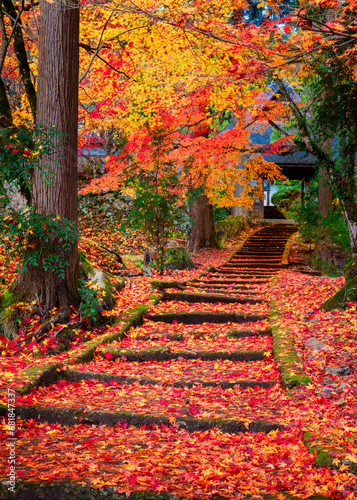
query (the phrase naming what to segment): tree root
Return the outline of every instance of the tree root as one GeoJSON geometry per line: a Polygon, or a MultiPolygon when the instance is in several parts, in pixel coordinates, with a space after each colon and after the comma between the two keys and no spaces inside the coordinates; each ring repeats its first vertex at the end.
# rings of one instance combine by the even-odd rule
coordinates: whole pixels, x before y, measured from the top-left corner
{"type": "Polygon", "coordinates": [[[34,337],[38,340],[42,338],[44,335],[46,333],[51,329],[53,324],[58,323],[63,323],[69,320],[69,309],[63,309],[42,324],[34,333],[34,337]]]}
{"type": "Polygon", "coordinates": [[[127,268],[121,256],[118,252],[108,248],[102,245],[98,245],[98,247],[109,253],[113,254],[115,256],[115,260],[123,267],[126,269],[128,269],[127,268]]]}

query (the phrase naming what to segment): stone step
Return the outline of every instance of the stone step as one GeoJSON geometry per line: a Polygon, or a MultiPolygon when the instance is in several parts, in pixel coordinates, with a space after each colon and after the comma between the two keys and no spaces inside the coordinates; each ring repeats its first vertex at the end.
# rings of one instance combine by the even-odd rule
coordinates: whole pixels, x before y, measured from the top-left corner
{"type": "Polygon", "coordinates": [[[252,292],[244,290],[238,286],[234,287],[229,287],[229,290],[226,285],[225,287],[224,285],[207,286],[199,285],[201,286],[195,285],[193,288],[201,290],[205,290],[212,293],[214,292],[219,294],[224,292],[231,293],[236,293],[240,295],[257,295],[260,293],[254,291],[252,292]]]}
{"type": "Polygon", "coordinates": [[[220,302],[225,303],[234,303],[247,304],[245,303],[257,304],[267,302],[261,299],[251,298],[238,298],[230,296],[225,295],[201,294],[197,293],[181,292],[164,292],[163,299],[165,301],[182,301],[190,303],[216,303],[220,302]]]}
{"type": "MultiPolygon", "coordinates": [[[[96,380],[109,384],[113,380],[122,385],[131,385],[137,383],[141,385],[161,385],[161,380],[144,377],[139,378],[123,376],[112,374],[102,373],[89,371],[67,370],[61,374],[61,378],[62,378],[71,382],[77,382],[83,380],[96,380]]],[[[171,383],[166,384],[167,386],[178,387],[192,387],[195,385],[199,384],[205,387],[214,387],[219,386],[224,389],[233,388],[238,385],[243,388],[256,387],[268,388],[277,383],[275,380],[267,380],[263,381],[251,380],[221,381],[217,380],[213,381],[201,381],[198,379],[191,381],[181,380],[171,383]]]]}
{"type": "MultiPolygon", "coordinates": [[[[199,282],[199,283],[206,284],[212,284],[212,285],[216,284],[220,284],[224,285],[229,284],[234,284],[238,285],[242,284],[246,284],[246,281],[238,281],[235,279],[222,280],[218,279],[211,280],[205,281],[204,280],[199,282]]],[[[238,287],[241,289],[242,289],[242,287],[238,287]]],[[[268,281],[263,281],[266,282],[268,281]]]]}
{"type": "Polygon", "coordinates": [[[245,338],[255,336],[272,336],[272,330],[268,329],[263,330],[259,330],[243,329],[238,330],[236,329],[232,329],[227,332],[227,337],[230,338],[245,338]]]}
{"type": "MultiPolygon", "coordinates": [[[[253,276],[259,276],[263,277],[270,276],[278,271],[273,270],[261,269],[251,269],[253,268],[242,269],[242,271],[240,267],[238,268],[238,272],[240,275],[253,276]]],[[[206,276],[210,278],[212,274],[217,273],[219,272],[221,268],[220,267],[216,269],[211,271],[204,276],[206,276]]],[[[234,270],[235,275],[236,274],[236,270],[234,270]]],[[[197,280],[193,280],[194,283],[197,280]]]]}
{"type": "MultiPolygon", "coordinates": [[[[279,269],[283,266],[280,264],[273,264],[253,263],[244,263],[240,264],[236,264],[237,271],[238,273],[238,268],[243,270],[246,266],[247,269],[252,268],[259,270],[264,269],[279,269]]],[[[229,268],[225,269],[217,268],[217,273],[218,271],[222,274],[228,274],[230,273],[229,268]]],[[[234,272],[231,274],[235,274],[234,272]]],[[[215,273],[211,273],[209,274],[213,274],[215,273]]]]}
{"type": "Polygon", "coordinates": [[[198,359],[205,360],[221,360],[242,361],[249,362],[265,360],[264,350],[251,350],[221,351],[210,351],[190,349],[183,349],[179,351],[171,351],[167,346],[152,347],[144,349],[114,348],[109,345],[102,348],[98,355],[105,358],[107,353],[111,353],[111,360],[124,358],[128,361],[134,362],[161,361],[175,360],[179,359],[192,360],[198,359]]]}
{"type": "Polygon", "coordinates": [[[272,275],[276,274],[276,271],[268,270],[261,270],[247,269],[243,271],[239,271],[240,276],[247,276],[247,277],[251,276],[262,277],[262,278],[269,277],[272,275]]]}
{"type": "Polygon", "coordinates": [[[230,262],[241,257],[250,256],[254,256],[258,257],[259,256],[263,257],[270,256],[275,257],[277,252],[273,251],[263,251],[259,250],[255,251],[244,251],[242,250],[238,252],[231,258],[230,262]]]}
{"type": "Polygon", "coordinates": [[[256,242],[252,242],[244,245],[241,250],[249,250],[249,251],[253,249],[260,250],[265,250],[267,249],[276,251],[277,249],[281,250],[281,249],[285,248],[286,242],[280,243],[268,243],[256,242]]]}
{"type": "MultiPolygon", "coordinates": [[[[23,420],[28,420],[32,419],[36,422],[59,423],[66,426],[74,426],[80,424],[117,427],[118,424],[125,422],[130,426],[139,427],[146,425],[158,425],[171,426],[172,424],[169,417],[162,415],[157,416],[147,415],[125,411],[116,411],[94,410],[85,411],[81,408],[63,408],[36,406],[27,406],[17,405],[16,409],[18,417],[23,420]]],[[[283,430],[284,427],[280,424],[262,420],[256,420],[249,422],[230,419],[204,419],[184,417],[180,417],[177,421],[178,426],[188,432],[193,432],[202,431],[219,428],[222,433],[236,434],[250,432],[257,433],[259,432],[268,433],[274,430],[283,430]]]]}
{"type": "Polygon", "coordinates": [[[276,258],[272,258],[260,259],[253,256],[249,257],[247,257],[243,259],[238,259],[233,262],[232,261],[217,268],[218,269],[233,268],[237,266],[241,266],[241,264],[247,263],[252,264],[250,263],[263,264],[276,264],[281,262],[281,257],[276,258]]]}
{"type": "MultiPolygon", "coordinates": [[[[258,285],[265,284],[271,282],[268,280],[261,280],[263,279],[252,280],[252,277],[247,277],[247,279],[239,279],[242,277],[238,275],[240,274],[232,275],[234,274],[229,274],[230,277],[232,277],[236,278],[234,282],[237,284],[242,285],[250,285],[248,284],[254,285],[258,285]]],[[[225,273],[222,273],[222,277],[223,275],[225,273]]],[[[217,276],[220,276],[218,273],[217,276]]]]}
{"type": "MultiPolygon", "coordinates": [[[[246,267],[249,268],[254,267],[252,268],[268,269],[266,268],[278,269],[284,266],[280,265],[282,264],[272,263],[273,264],[259,262],[255,263],[247,263],[249,262],[246,263],[236,264],[236,267],[242,268],[246,267]]],[[[221,268],[216,269],[219,270],[221,270],[221,268]]]]}
{"type": "Polygon", "coordinates": [[[173,323],[175,320],[177,323],[190,324],[215,323],[222,324],[231,322],[234,323],[238,323],[255,322],[267,319],[265,315],[261,314],[257,314],[226,312],[181,312],[179,313],[171,313],[149,314],[145,317],[149,320],[156,322],[173,323]]]}
{"type": "Polygon", "coordinates": [[[282,256],[283,255],[278,255],[275,253],[263,255],[261,255],[254,253],[247,252],[246,254],[242,255],[238,255],[231,259],[227,263],[223,264],[223,266],[230,265],[230,264],[242,262],[250,260],[254,260],[258,262],[260,261],[264,262],[269,261],[280,261],[282,256]]]}
{"type": "Polygon", "coordinates": [[[285,248],[285,244],[281,245],[257,245],[253,244],[255,245],[247,245],[243,247],[242,246],[242,250],[249,252],[254,251],[260,251],[266,249],[273,250],[276,252],[283,252],[285,248]]]}

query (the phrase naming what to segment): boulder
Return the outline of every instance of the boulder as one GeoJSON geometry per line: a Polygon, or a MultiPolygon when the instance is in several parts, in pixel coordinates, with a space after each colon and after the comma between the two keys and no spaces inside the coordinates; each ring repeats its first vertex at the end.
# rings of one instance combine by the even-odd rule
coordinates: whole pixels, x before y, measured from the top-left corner
{"type": "Polygon", "coordinates": [[[94,267],[85,256],[82,252],[79,252],[80,273],[81,277],[87,280],[90,284],[92,286],[100,291],[102,296],[102,306],[106,309],[112,309],[115,304],[115,299],[114,297],[115,291],[110,281],[108,276],[102,271],[94,267]]]}
{"type": "Polygon", "coordinates": [[[333,351],[333,349],[329,346],[325,344],[319,340],[313,337],[310,337],[305,343],[305,347],[310,347],[311,351],[314,352],[323,351],[321,350],[333,351]]]}
{"type": "Polygon", "coordinates": [[[186,248],[180,247],[172,247],[166,249],[165,254],[165,268],[168,269],[174,270],[193,269],[197,269],[198,267],[192,260],[186,248]]]}

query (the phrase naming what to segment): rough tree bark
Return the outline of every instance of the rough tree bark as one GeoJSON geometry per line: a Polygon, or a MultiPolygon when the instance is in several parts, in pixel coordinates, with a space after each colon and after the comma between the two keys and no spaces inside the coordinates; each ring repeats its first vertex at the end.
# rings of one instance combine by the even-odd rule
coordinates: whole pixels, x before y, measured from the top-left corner
{"type": "Polygon", "coordinates": [[[318,198],[318,213],[324,217],[326,216],[328,211],[332,209],[333,195],[333,191],[330,184],[330,180],[326,173],[324,169],[320,168],[319,171],[319,175],[318,198]]]}
{"type": "Polygon", "coordinates": [[[189,252],[196,254],[200,248],[208,247],[215,248],[219,248],[219,240],[214,227],[213,206],[208,203],[208,198],[204,195],[200,195],[191,203],[190,212],[192,224],[190,234],[188,248],[189,252]]]}
{"type": "MultiPolygon", "coordinates": [[[[52,3],[45,0],[41,0],[39,61],[38,72],[38,85],[37,124],[60,131],[64,135],[64,140],[56,139],[56,157],[43,158],[43,167],[51,169],[56,174],[52,186],[47,182],[45,177],[38,171],[34,172],[33,187],[33,206],[38,213],[56,213],[74,222],[78,221],[77,206],[77,157],[79,46],[79,9],[77,0],[58,0],[52,3]]],[[[39,300],[48,310],[55,306],[66,316],[69,304],[77,302],[78,260],[78,249],[76,244],[68,254],[68,263],[65,272],[65,278],[61,278],[51,270],[45,271],[40,265],[30,268],[26,273],[20,272],[8,291],[11,298],[24,301],[39,300]]]]}

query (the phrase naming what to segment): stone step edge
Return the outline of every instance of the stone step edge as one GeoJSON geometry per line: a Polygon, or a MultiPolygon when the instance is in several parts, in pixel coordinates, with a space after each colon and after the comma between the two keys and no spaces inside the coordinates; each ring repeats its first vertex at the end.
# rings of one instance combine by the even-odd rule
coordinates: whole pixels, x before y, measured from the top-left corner
{"type": "MultiPolygon", "coordinates": [[[[61,480],[55,483],[38,482],[21,480],[17,478],[15,494],[8,492],[6,484],[0,482],[0,495],[2,500],[21,500],[25,499],[30,500],[35,499],[34,494],[36,494],[36,499],[67,500],[81,500],[85,499],[98,500],[105,498],[116,500],[187,500],[187,497],[178,496],[170,492],[158,492],[150,490],[140,490],[129,494],[123,493],[117,493],[113,494],[113,488],[109,486],[95,487],[89,485],[83,485],[83,482],[78,483],[73,481],[61,480]]],[[[280,492],[273,494],[261,494],[262,500],[277,500],[281,497],[280,492]]],[[[333,500],[329,497],[320,495],[313,495],[306,498],[306,500],[333,500]]],[[[229,500],[229,497],[218,495],[220,496],[207,497],[207,500],[229,500]]],[[[283,493],[285,500],[302,500],[300,498],[283,493]]],[[[250,495],[245,497],[245,500],[249,500],[250,495]]]]}
{"type": "MultiPolygon", "coordinates": [[[[265,280],[257,279],[251,279],[250,277],[245,279],[241,279],[241,277],[239,274],[233,275],[235,274],[228,274],[227,272],[227,276],[229,276],[229,279],[233,281],[233,278],[237,278],[233,282],[237,285],[247,285],[245,286],[252,285],[263,285],[270,282],[270,279],[265,280]]],[[[223,279],[224,273],[220,274],[216,274],[217,279],[220,275],[223,279]]]]}
{"type": "MultiPolygon", "coordinates": [[[[28,420],[32,419],[38,422],[57,423],[67,426],[74,426],[80,424],[114,426],[123,422],[127,422],[129,426],[138,427],[152,425],[162,425],[171,427],[174,425],[189,432],[203,431],[218,428],[225,433],[232,434],[236,434],[244,432],[261,432],[268,433],[275,430],[283,430],[284,426],[281,424],[260,420],[250,420],[242,421],[231,419],[204,419],[184,417],[180,417],[174,420],[172,418],[162,415],[148,415],[126,411],[87,410],[82,407],[78,408],[68,408],[37,406],[32,406],[16,405],[16,415],[22,420],[28,420]]],[[[0,408],[0,415],[3,415],[7,412],[0,408]]]]}
{"type": "Polygon", "coordinates": [[[336,446],[327,448],[320,442],[320,436],[314,432],[308,431],[304,431],[303,438],[304,444],[310,454],[314,455],[314,461],[316,467],[328,467],[333,469],[338,470],[343,463],[347,468],[346,472],[357,475],[357,463],[350,460],[343,460],[343,458],[340,458],[340,463],[335,465],[334,460],[334,453],[339,455],[343,455],[344,451],[336,446]]]}
{"type": "MultiPolygon", "coordinates": [[[[157,386],[163,383],[159,380],[143,377],[138,378],[98,372],[73,370],[64,370],[63,372],[59,372],[59,377],[71,382],[78,382],[82,380],[96,380],[109,384],[113,379],[121,385],[131,385],[137,383],[144,386],[148,385],[157,386]]],[[[237,380],[236,382],[220,381],[201,381],[197,380],[189,381],[181,380],[171,383],[164,383],[163,386],[171,387],[190,388],[197,385],[201,385],[203,387],[215,387],[219,386],[223,389],[235,388],[233,387],[238,386],[243,388],[254,387],[258,387],[267,388],[277,384],[276,380],[247,380],[237,380]]]]}
{"type": "Polygon", "coordinates": [[[225,290],[223,286],[221,287],[209,287],[208,285],[204,286],[195,285],[192,290],[192,293],[197,293],[194,291],[199,290],[197,291],[201,290],[209,292],[217,292],[217,295],[223,294],[227,296],[231,296],[227,294],[231,294],[237,296],[243,295],[245,296],[256,295],[260,295],[260,293],[256,291],[248,291],[244,288],[243,290],[239,287],[238,286],[233,289],[225,290]]]}
{"type": "Polygon", "coordinates": [[[288,327],[281,326],[279,320],[283,317],[279,309],[279,305],[277,301],[271,299],[270,308],[270,326],[272,331],[273,341],[273,351],[275,360],[280,371],[283,385],[286,389],[290,389],[311,383],[311,378],[305,374],[302,362],[299,357],[295,349],[294,339],[288,327]]]}
{"type": "MultiPolygon", "coordinates": [[[[185,332],[185,335],[203,337],[207,338],[208,337],[214,339],[220,336],[226,335],[228,339],[229,338],[244,338],[264,336],[272,336],[272,332],[271,329],[259,330],[252,330],[248,328],[239,330],[235,329],[231,329],[226,332],[216,333],[205,333],[189,332],[185,332]]],[[[150,334],[143,335],[139,335],[134,338],[137,340],[151,340],[152,336],[158,337],[158,339],[165,337],[170,339],[172,341],[184,341],[184,335],[178,332],[162,331],[157,331],[150,334]]]]}
{"type": "MultiPolygon", "coordinates": [[[[223,285],[237,285],[237,280],[228,278],[228,279],[209,279],[198,282],[198,286],[203,285],[209,284],[216,285],[214,284],[223,285]]],[[[258,276],[259,278],[262,277],[262,278],[266,276],[258,276]]],[[[238,277],[241,278],[241,276],[245,276],[246,275],[242,275],[238,277]]],[[[193,286],[195,285],[191,285],[189,286],[193,286]]]]}
{"type": "Polygon", "coordinates": [[[108,345],[97,352],[98,356],[109,358],[113,360],[124,357],[129,361],[135,362],[156,361],[163,361],[180,358],[188,360],[192,359],[215,360],[250,361],[260,361],[265,359],[266,357],[263,350],[240,350],[228,352],[226,351],[214,351],[194,350],[190,351],[186,350],[172,352],[166,346],[162,347],[156,347],[145,349],[138,351],[127,349],[116,349],[108,345]],[[107,356],[109,352],[112,356],[107,356]]]}
{"type": "Polygon", "coordinates": [[[240,298],[226,295],[222,294],[206,294],[183,292],[164,292],[163,301],[182,301],[190,303],[230,303],[249,304],[247,303],[256,304],[260,304],[266,302],[266,301],[262,299],[253,298],[240,298]]]}
{"type": "MultiPolygon", "coordinates": [[[[264,264],[259,262],[255,263],[244,262],[240,264],[235,264],[234,268],[251,268],[253,267],[259,269],[279,269],[283,268],[287,266],[280,263],[280,260],[279,263],[272,264],[264,263],[264,264]]],[[[222,270],[222,268],[217,268],[217,272],[222,270]]],[[[227,268],[223,269],[226,270],[226,269],[227,268]]]]}
{"type": "Polygon", "coordinates": [[[233,323],[241,323],[261,321],[268,318],[266,315],[258,314],[253,314],[218,312],[181,312],[179,313],[146,314],[146,319],[151,321],[158,322],[172,323],[174,320],[178,323],[189,324],[216,323],[216,324],[233,323]]]}

